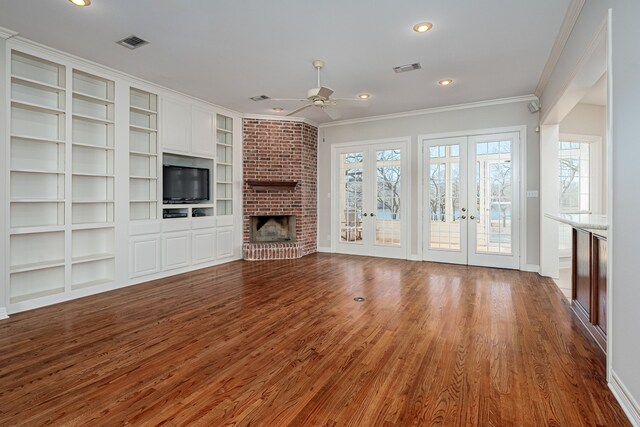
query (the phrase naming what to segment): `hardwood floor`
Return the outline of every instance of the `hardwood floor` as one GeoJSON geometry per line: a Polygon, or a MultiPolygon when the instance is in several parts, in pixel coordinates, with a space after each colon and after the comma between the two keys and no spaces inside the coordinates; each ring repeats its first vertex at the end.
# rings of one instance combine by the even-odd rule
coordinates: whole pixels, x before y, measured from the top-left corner
{"type": "Polygon", "coordinates": [[[625,426],[630,424],[604,382],[604,359],[552,282],[535,274],[504,270],[339,255],[319,254],[292,261],[236,262],[11,316],[9,320],[0,322],[0,425],[167,425],[422,426],[625,426]],[[353,301],[356,296],[366,297],[364,302],[353,301]]]}

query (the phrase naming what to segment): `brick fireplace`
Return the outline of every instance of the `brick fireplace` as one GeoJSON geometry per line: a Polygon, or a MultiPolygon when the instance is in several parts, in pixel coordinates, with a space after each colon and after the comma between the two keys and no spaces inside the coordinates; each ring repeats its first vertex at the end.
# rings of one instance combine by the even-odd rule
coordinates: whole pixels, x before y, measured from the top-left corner
{"type": "Polygon", "coordinates": [[[298,258],[316,251],[317,245],[317,205],[316,200],[317,178],[317,128],[305,123],[280,120],[244,119],[243,124],[244,137],[243,144],[243,253],[246,260],[262,260],[298,258]]]}

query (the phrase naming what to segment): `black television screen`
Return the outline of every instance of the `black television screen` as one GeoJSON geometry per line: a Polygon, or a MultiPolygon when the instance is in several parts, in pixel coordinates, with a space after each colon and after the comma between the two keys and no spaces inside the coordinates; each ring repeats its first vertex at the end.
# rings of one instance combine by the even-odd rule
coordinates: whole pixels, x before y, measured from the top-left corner
{"type": "Polygon", "coordinates": [[[209,200],[209,170],[200,168],[163,165],[163,200],[170,203],[174,202],[204,201],[209,200]]]}

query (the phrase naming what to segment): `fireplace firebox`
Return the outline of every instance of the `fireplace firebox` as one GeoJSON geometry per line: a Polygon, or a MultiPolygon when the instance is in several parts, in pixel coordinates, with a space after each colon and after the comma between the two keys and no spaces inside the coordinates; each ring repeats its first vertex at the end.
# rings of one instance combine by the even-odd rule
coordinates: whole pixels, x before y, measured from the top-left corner
{"type": "Polygon", "coordinates": [[[296,220],[294,215],[259,215],[257,216],[250,216],[250,238],[252,243],[281,242],[294,242],[296,234],[296,220]]]}

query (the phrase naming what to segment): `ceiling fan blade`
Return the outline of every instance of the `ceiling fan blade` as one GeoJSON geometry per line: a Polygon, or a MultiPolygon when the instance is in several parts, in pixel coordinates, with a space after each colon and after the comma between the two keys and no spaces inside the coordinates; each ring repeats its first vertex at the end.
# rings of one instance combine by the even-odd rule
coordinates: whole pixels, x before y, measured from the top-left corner
{"type": "Polygon", "coordinates": [[[333,90],[327,87],[321,86],[318,91],[317,96],[325,99],[329,99],[329,98],[334,92],[333,90]]]}
{"type": "Polygon", "coordinates": [[[322,109],[332,120],[336,120],[340,118],[341,116],[339,113],[339,112],[332,108],[328,107],[323,107],[322,109]]]}
{"type": "Polygon", "coordinates": [[[313,104],[308,104],[306,105],[301,107],[287,114],[286,116],[291,116],[309,107],[313,106],[313,104]]]}

